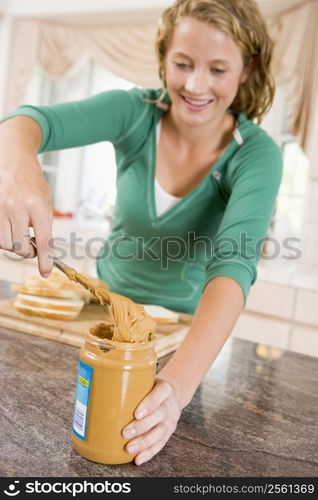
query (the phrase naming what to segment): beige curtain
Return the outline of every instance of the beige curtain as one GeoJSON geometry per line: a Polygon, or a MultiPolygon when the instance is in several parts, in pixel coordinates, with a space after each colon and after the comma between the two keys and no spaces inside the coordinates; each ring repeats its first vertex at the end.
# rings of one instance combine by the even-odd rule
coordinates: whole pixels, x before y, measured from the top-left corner
{"type": "MultiPolygon", "coordinates": [[[[79,59],[85,55],[89,55],[120,77],[144,87],[160,87],[160,83],[154,51],[154,43],[157,27],[156,23],[124,24],[102,26],[83,26],[37,19],[21,18],[15,24],[7,90],[6,111],[10,111],[23,102],[25,91],[34,67],[38,66],[54,78],[59,78],[66,74],[79,59]]],[[[308,0],[305,4],[270,18],[269,25],[272,35],[277,42],[274,60],[274,71],[278,82],[286,87],[291,111],[290,117],[293,132],[306,152],[312,140],[311,133],[314,114],[317,110],[315,106],[318,100],[318,0],[308,0]]]]}
{"type": "Polygon", "coordinates": [[[120,77],[143,87],[160,87],[160,83],[154,50],[154,43],[157,25],[145,23],[138,25],[122,25],[101,27],[97,26],[85,27],[33,19],[18,19],[15,23],[7,89],[6,112],[10,111],[23,102],[24,95],[34,67],[39,66],[49,75],[55,78],[60,78],[68,72],[84,55],[92,57],[120,77]]]}
{"type": "Polygon", "coordinates": [[[290,105],[290,121],[293,133],[306,153],[309,151],[309,147],[312,142],[311,133],[313,129],[314,118],[317,113],[318,91],[318,0],[311,0],[298,7],[285,12],[274,18],[270,19],[269,25],[276,44],[274,56],[274,72],[278,83],[284,86],[287,92],[287,100],[290,105]]]}
{"type": "Polygon", "coordinates": [[[39,25],[31,20],[25,21],[16,21],[12,35],[12,43],[11,54],[8,73],[6,96],[4,109],[5,113],[10,111],[23,102],[24,95],[33,70],[37,63],[37,56],[39,44],[39,25]]]}

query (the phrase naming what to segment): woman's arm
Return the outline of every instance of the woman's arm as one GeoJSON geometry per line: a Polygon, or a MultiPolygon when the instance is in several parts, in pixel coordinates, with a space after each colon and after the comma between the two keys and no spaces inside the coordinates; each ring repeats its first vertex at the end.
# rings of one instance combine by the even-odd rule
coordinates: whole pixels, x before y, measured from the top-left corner
{"type": "Polygon", "coordinates": [[[85,146],[103,141],[109,141],[118,147],[122,147],[129,152],[134,145],[129,139],[132,134],[132,140],[136,140],[135,133],[130,134],[139,122],[145,134],[147,129],[144,125],[145,121],[150,121],[152,116],[149,112],[149,105],[142,101],[143,93],[140,89],[134,88],[130,90],[109,90],[85,99],[77,101],[66,102],[45,106],[22,105],[2,119],[7,120],[17,116],[23,116],[31,118],[39,124],[42,133],[41,142],[37,151],[39,153],[85,146]]]}
{"type": "Polygon", "coordinates": [[[1,155],[3,163],[11,161],[12,157],[27,154],[36,154],[41,144],[41,127],[32,119],[25,116],[15,116],[1,124],[0,142],[1,155]]]}
{"type": "Polygon", "coordinates": [[[43,175],[42,170],[37,158],[37,152],[41,142],[41,129],[35,120],[25,116],[17,116],[7,120],[0,125],[0,249],[14,252],[21,257],[34,257],[34,252],[29,239],[29,226],[33,227],[37,242],[39,269],[42,275],[50,272],[53,264],[52,253],[49,243],[52,237],[52,217],[51,194],[49,187],[43,175]]]}
{"type": "Polygon", "coordinates": [[[244,306],[244,297],[241,286],[231,278],[221,276],[214,279],[207,284],[199,304],[190,329],[186,337],[178,349],[160,372],[157,377],[155,386],[151,392],[138,406],[135,413],[135,420],[127,426],[123,434],[127,438],[135,436],[127,445],[127,451],[130,452],[132,446],[137,446],[137,449],[132,449],[131,453],[138,453],[134,461],[138,465],[149,460],[162,449],[176,428],[182,410],[191,400],[201,381],[228,338],[244,306]],[[132,433],[127,433],[128,428],[132,433]]]}
{"type": "Polygon", "coordinates": [[[169,361],[160,372],[159,378],[174,380],[180,392],[180,401],[183,408],[189,403],[207,371],[216,358],[230,334],[244,306],[244,296],[240,285],[231,278],[223,277],[217,277],[207,284],[199,304],[190,329],[184,341],[169,361]]]}
{"type": "Polygon", "coordinates": [[[30,244],[29,227],[33,227],[37,243],[37,255],[40,274],[46,276],[51,272],[53,264],[52,231],[53,214],[50,188],[44,177],[37,157],[38,153],[86,145],[106,140],[114,143],[122,151],[130,152],[134,147],[138,147],[138,142],[143,141],[148,129],[144,122],[151,123],[152,117],[149,105],[142,102],[143,93],[139,88],[128,91],[120,90],[110,90],[81,101],[61,103],[51,106],[35,106],[23,105],[2,119],[0,126],[0,249],[11,251],[22,257],[34,257],[34,250],[30,244]],[[141,127],[136,127],[138,122],[141,127]]]}

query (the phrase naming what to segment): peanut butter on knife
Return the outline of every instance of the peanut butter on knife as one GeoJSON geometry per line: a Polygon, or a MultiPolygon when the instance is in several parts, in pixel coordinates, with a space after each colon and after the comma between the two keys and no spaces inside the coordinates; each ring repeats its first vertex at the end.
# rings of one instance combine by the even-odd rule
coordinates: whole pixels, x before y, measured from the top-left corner
{"type": "MultiPolygon", "coordinates": [[[[78,283],[90,291],[93,296],[99,300],[102,305],[109,304],[111,312],[114,319],[113,332],[112,337],[109,337],[110,332],[109,325],[101,323],[93,326],[94,334],[100,336],[104,335],[111,340],[121,342],[145,342],[151,339],[156,329],[156,322],[144,309],[141,305],[137,304],[130,299],[122,295],[112,292],[105,288],[96,285],[94,281],[58,260],[54,258],[54,265],[68,277],[70,281],[78,283]]],[[[32,244],[36,250],[36,243],[34,238],[30,238],[32,244]]]]}
{"type": "MultiPolygon", "coordinates": [[[[131,299],[100,287],[96,287],[87,277],[73,271],[68,276],[70,280],[79,283],[89,290],[102,304],[109,304],[114,321],[112,340],[120,342],[145,342],[150,340],[156,329],[156,323],[154,319],[148,315],[142,306],[133,302],[131,299]]],[[[98,324],[93,328],[96,335],[98,324]]],[[[101,333],[101,324],[100,331],[101,333]]]]}

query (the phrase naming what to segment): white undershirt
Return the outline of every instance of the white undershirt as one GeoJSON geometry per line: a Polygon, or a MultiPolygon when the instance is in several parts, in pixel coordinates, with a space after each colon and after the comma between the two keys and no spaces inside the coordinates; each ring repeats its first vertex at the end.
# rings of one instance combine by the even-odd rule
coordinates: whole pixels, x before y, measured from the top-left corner
{"type": "MultiPolygon", "coordinates": [[[[173,196],[165,191],[161,186],[155,176],[155,199],[157,216],[161,215],[168,210],[178,203],[182,198],[173,196]]],[[[236,128],[233,133],[234,138],[240,147],[244,143],[243,139],[238,129],[236,128]]],[[[161,120],[159,120],[156,129],[156,142],[157,148],[159,143],[161,128],[161,120]]]]}
{"type": "MultiPolygon", "coordinates": [[[[176,197],[166,192],[161,186],[155,176],[155,199],[157,216],[159,216],[174,206],[178,202],[183,198],[176,197]]],[[[156,128],[156,142],[158,147],[160,135],[161,127],[161,120],[159,121],[156,128]]]]}

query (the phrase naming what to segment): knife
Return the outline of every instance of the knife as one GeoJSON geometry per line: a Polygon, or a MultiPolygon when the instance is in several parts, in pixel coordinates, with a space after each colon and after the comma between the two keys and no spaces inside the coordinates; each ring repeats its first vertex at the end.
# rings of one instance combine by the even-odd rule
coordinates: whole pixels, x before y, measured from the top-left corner
{"type": "MultiPolygon", "coordinates": [[[[77,274],[75,270],[71,267],[62,262],[54,256],[53,261],[53,265],[61,271],[69,278],[70,278],[70,275],[75,274],[77,274]]],[[[37,251],[36,241],[34,237],[30,237],[30,242],[36,251],[37,251]]]]}
{"type": "MultiPolygon", "coordinates": [[[[100,297],[97,290],[95,288],[95,284],[91,282],[88,277],[74,270],[74,269],[58,259],[54,255],[53,261],[53,265],[67,276],[69,280],[78,283],[88,290],[89,290],[92,295],[96,298],[101,301],[100,297]]],[[[30,237],[30,242],[36,251],[37,250],[36,241],[35,237],[30,237]]],[[[102,299],[104,303],[110,304],[110,298],[104,295],[102,299]]]]}

